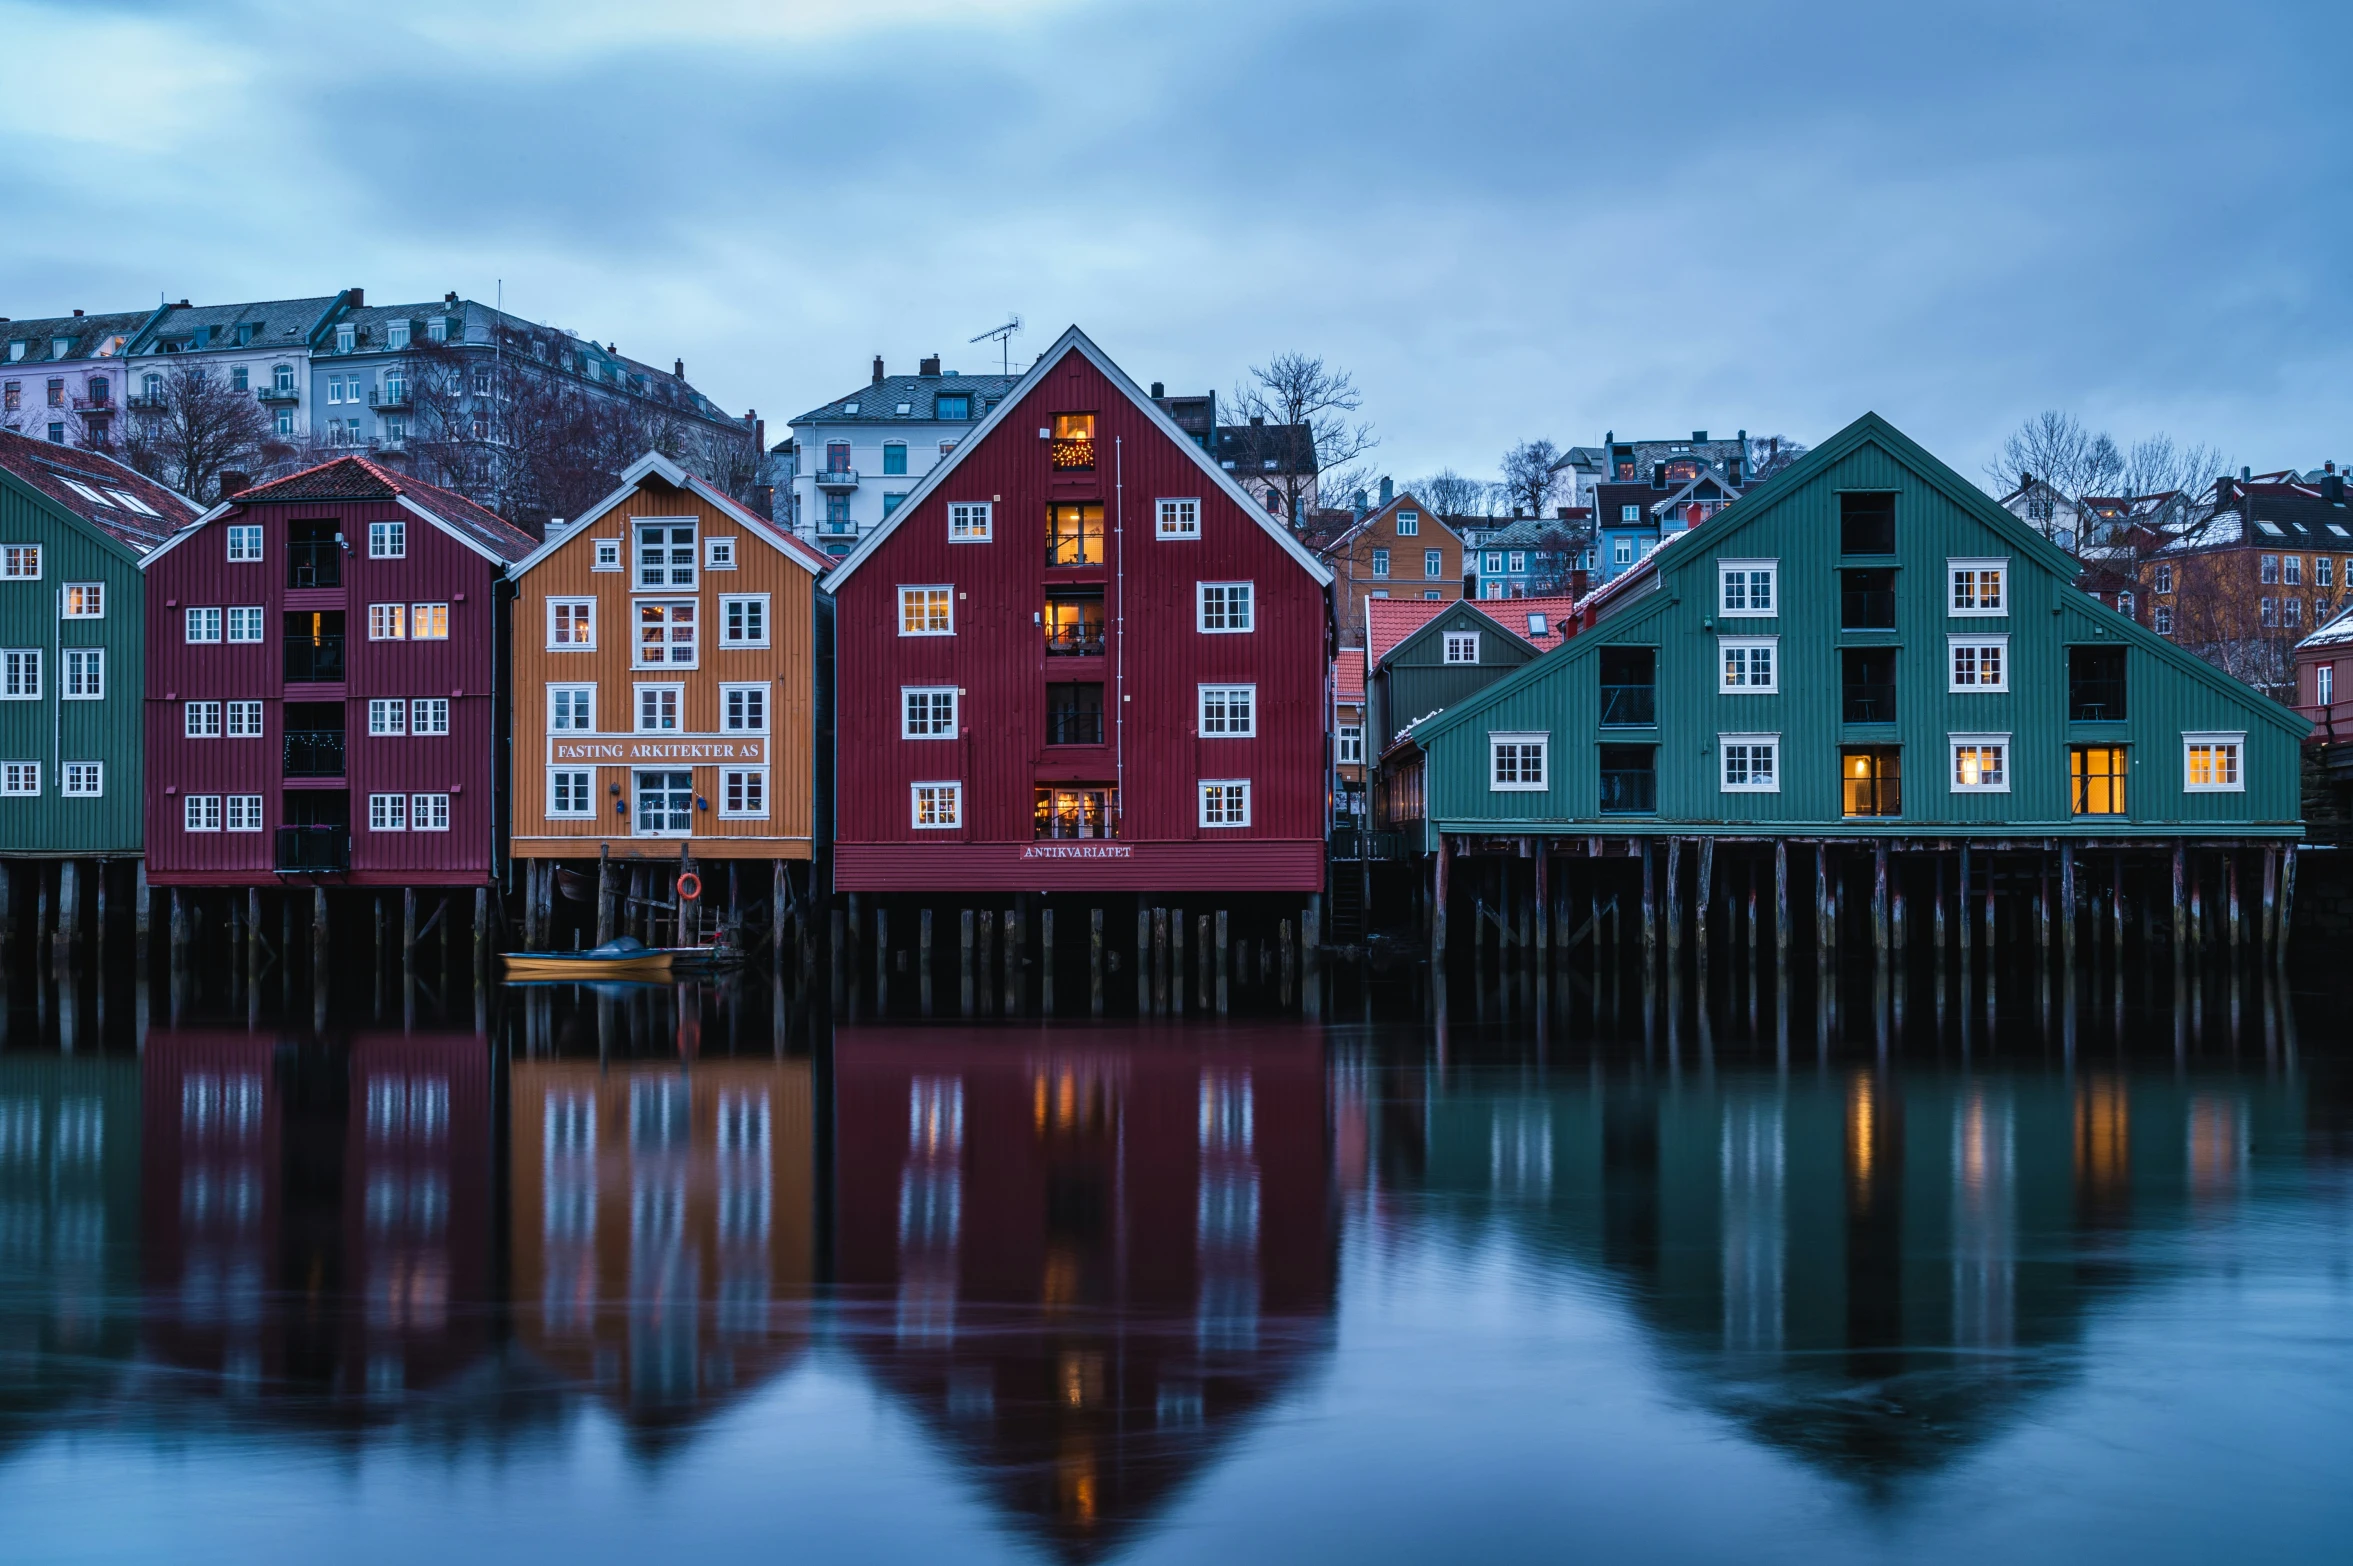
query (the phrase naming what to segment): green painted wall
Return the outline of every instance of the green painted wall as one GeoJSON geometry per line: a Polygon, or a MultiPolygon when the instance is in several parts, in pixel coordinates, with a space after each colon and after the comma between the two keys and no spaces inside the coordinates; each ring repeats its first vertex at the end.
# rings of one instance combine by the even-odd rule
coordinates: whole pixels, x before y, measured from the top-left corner
{"type": "Polygon", "coordinates": [[[1538,657],[1537,649],[1465,602],[1438,616],[1392,649],[1372,675],[1370,753],[1376,757],[1407,723],[1462,702],[1538,657]],[[1479,662],[1474,665],[1445,663],[1445,633],[1469,631],[1479,633],[1479,662]]]}
{"type": "Polygon", "coordinates": [[[0,543],[39,543],[43,548],[42,575],[38,581],[0,580],[0,648],[42,650],[39,701],[0,701],[0,761],[38,761],[41,766],[41,795],[0,797],[0,855],[134,855],[141,851],[143,827],[142,713],[144,585],[132,551],[0,470],[0,543]],[[99,700],[64,700],[61,648],[101,647],[105,650],[105,695],[99,700]],[[85,582],[104,584],[104,618],[65,621],[59,613],[63,585],[85,582]],[[103,796],[64,798],[62,762],[103,762],[103,796]]]}
{"type": "Polygon", "coordinates": [[[2299,747],[2305,721],[2106,609],[2073,587],[2073,562],[1883,421],[1869,415],[1660,555],[1655,581],[1605,605],[1596,626],[1427,725],[1417,737],[1428,751],[1429,832],[1707,832],[1919,836],[2300,835],[2299,747]],[[1840,630],[1840,492],[1849,490],[1897,493],[1896,631],[1840,630]],[[1651,729],[1599,729],[1599,652],[1612,643],[1657,648],[1659,725],[1651,729]],[[2114,725],[2068,722],[2066,649],[2071,642],[2127,648],[2128,720],[2114,725]],[[1900,744],[1904,756],[1902,818],[1844,818],[1838,764],[1842,744],[1900,744]],[[2132,754],[2125,816],[2073,816],[2067,747],[2084,742],[2125,743],[2132,754]],[[1842,722],[1841,648],[1895,647],[1898,721],[1886,726],[1842,722]],[[1600,814],[1599,745],[1657,744],[1656,815],[1600,814]],[[2190,792],[2186,786],[2182,735],[2195,731],[2244,731],[2243,792],[2190,792]],[[1971,556],[2009,560],[2009,613],[1998,619],[1951,616],[1947,560],[1971,556]],[[1781,783],[1776,793],[1726,793],[1720,786],[1719,734],[1779,734],[1781,783]],[[1489,786],[1490,733],[1537,732],[1550,736],[1550,786],[1539,792],[1499,792],[1489,786]],[[1949,734],[2010,734],[2009,793],[1956,792],[1949,784],[1949,734]],[[1949,634],[2006,633],[2011,669],[2006,693],[1949,690],[1949,634]],[[1718,614],[1718,560],[1776,560],[1779,614],[1734,620],[1718,614]],[[1777,636],[1780,677],[1773,695],[1721,692],[1719,634],[1777,636]]]}

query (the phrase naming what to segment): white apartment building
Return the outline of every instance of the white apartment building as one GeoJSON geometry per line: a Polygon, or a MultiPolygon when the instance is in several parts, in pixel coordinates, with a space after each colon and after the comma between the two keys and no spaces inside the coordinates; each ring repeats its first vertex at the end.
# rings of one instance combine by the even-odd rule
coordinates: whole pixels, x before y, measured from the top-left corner
{"type": "Polygon", "coordinates": [[[967,375],[942,370],[938,356],[923,358],[916,376],[890,376],[877,355],[869,384],[790,420],[796,459],[790,512],[778,501],[779,522],[789,515],[798,534],[832,556],[846,555],[864,534],[878,525],[946,453],[971,431],[1021,379],[1018,375],[967,375]]]}

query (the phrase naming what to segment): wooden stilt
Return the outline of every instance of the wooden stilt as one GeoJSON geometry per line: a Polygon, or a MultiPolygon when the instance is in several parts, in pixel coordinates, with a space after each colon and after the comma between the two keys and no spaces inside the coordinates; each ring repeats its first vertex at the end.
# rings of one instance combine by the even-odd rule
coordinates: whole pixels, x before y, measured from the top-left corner
{"type": "Polygon", "coordinates": [[[247,932],[246,977],[249,986],[258,986],[262,965],[262,939],[260,934],[262,917],[261,894],[259,889],[248,887],[247,892],[247,932]]]}
{"type": "Polygon", "coordinates": [[[2186,960],[2189,939],[2188,926],[2188,911],[2185,893],[2186,869],[2184,847],[2178,842],[2172,855],[2172,884],[2173,918],[2172,934],[2173,954],[2177,968],[2186,960]]]}
{"type": "Polygon", "coordinates": [[[1966,971],[1972,944],[1972,935],[1970,905],[1970,851],[1965,842],[1959,850],[1956,907],[1959,949],[1963,966],[1966,971]]]}
{"type": "Polygon", "coordinates": [[[1188,984],[1186,965],[1186,915],[1182,908],[1169,910],[1169,993],[1171,1014],[1181,1015],[1186,1011],[1188,984]]]}
{"type": "Polygon", "coordinates": [[[2281,888],[2279,908],[2279,935],[2275,947],[2275,961],[2280,971],[2284,973],[2292,934],[2292,910],[2297,866],[2300,856],[2299,845],[2289,844],[2282,850],[2284,861],[2281,876],[2281,888]]]}
{"type": "Polygon", "coordinates": [[[2238,853],[2234,850],[2224,853],[2225,889],[2227,916],[2228,946],[2233,963],[2237,960],[2241,944],[2241,914],[2238,881],[2238,853]]]}
{"type": "Polygon", "coordinates": [[[979,980],[980,1011],[982,1015],[992,1015],[996,1009],[993,978],[996,934],[996,912],[990,908],[978,912],[978,944],[975,967],[979,980]]]}
{"type": "Polygon", "coordinates": [[[1040,996],[1041,1013],[1046,1016],[1055,1015],[1055,909],[1049,904],[1041,909],[1040,926],[1041,983],[1040,996]]]}
{"type": "Polygon", "coordinates": [[[402,893],[401,964],[405,975],[412,966],[417,938],[416,907],[416,895],[414,887],[403,887],[402,893]]]}
{"type": "MultiPolygon", "coordinates": [[[[134,887],[134,916],[135,960],[138,974],[143,980],[149,973],[149,955],[151,912],[151,890],[143,858],[136,865],[134,887]]],[[[0,930],[0,950],[4,948],[14,932],[10,929],[0,930]]],[[[13,913],[11,909],[6,919],[7,925],[13,926],[13,913]]]]}
{"type": "Polygon", "coordinates": [[[933,997],[933,910],[927,906],[919,912],[918,957],[920,999],[925,1016],[930,1014],[933,997]]]}
{"type": "Polygon", "coordinates": [[[1206,912],[1197,916],[1195,950],[1195,1000],[1197,1009],[1206,1013],[1213,1009],[1213,975],[1212,916],[1206,912]]]}
{"type": "Polygon", "coordinates": [[[1711,913],[1714,901],[1714,837],[1709,835],[1699,841],[1697,877],[1693,901],[1696,957],[1701,980],[1704,985],[1709,956],[1711,913]]]}
{"type": "MultiPolygon", "coordinates": [[[[490,967],[491,943],[491,891],[487,884],[475,887],[472,936],[474,981],[478,987],[486,985],[490,967]]],[[[552,863],[547,881],[552,885],[552,863]]],[[[552,921],[543,920],[543,938],[545,926],[552,921]]]]}
{"type": "Polygon", "coordinates": [[[2062,842],[2060,849],[2059,915],[2061,927],[2061,955],[2064,971],[2072,975],[2076,958],[2076,862],[2072,843],[2062,842]]]}
{"type": "Polygon", "coordinates": [[[172,887],[169,893],[168,933],[169,965],[175,977],[185,973],[188,965],[191,936],[191,922],[184,888],[172,887]]]}
{"type": "MultiPolygon", "coordinates": [[[[771,862],[772,875],[769,909],[772,972],[783,973],[786,944],[786,911],[790,898],[791,888],[785,860],[778,859],[771,862]]],[[[929,918],[928,909],[924,918],[929,918]]]]}
{"type": "Polygon", "coordinates": [[[1431,921],[1431,948],[1433,965],[1442,964],[1446,958],[1448,941],[1447,912],[1452,849],[1451,838],[1441,833],[1434,864],[1431,921]]]}
{"type": "Polygon", "coordinates": [[[2263,852],[2259,937],[2262,953],[2268,957],[2278,942],[2277,902],[2279,862],[2279,850],[2268,845],[2263,852]]]}
{"type": "Polygon", "coordinates": [[[888,909],[878,902],[874,916],[874,1003],[878,1013],[883,1009],[888,992],[888,964],[889,952],[888,909]]]}
{"type": "Polygon", "coordinates": [[[610,860],[609,845],[599,844],[596,938],[596,945],[603,946],[615,938],[615,902],[616,888],[613,867],[610,860]]]}
{"type": "Polygon", "coordinates": [[[1539,840],[1534,862],[1534,892],[1535,916],[1534,945],[1536,960],[1540,966],[1549,967],[1552,942],[1549,863],[1550,855],[1546,843],[1539,840]]]}
{"type": "Polygon", "coordinates": [[[1683,841],[1680,837],[1668,837],[1666,845],[1665,885],[1665,913],[1666,959],[1670,971],[1678,970],[1683,939],[1680,865],[1683,841]]]}
{"type": "Polygon", "coordinates": [[[323,990],[331,968],[327,889],[321,885],[313,887],[313,904],[311,933],[312,953],[312,984],[315,990],[323,990]]]}
{"type": "Polygon", "coordinates": [[[1785,984],[1790,950],[1789,917],[1789,885],[1787,843],[1785,839],[1776,839],[1774,846],[1774,911],[1777,984],[1785,984]]]}
{"type": "Polygon", "coordinates": [[[1101,1016],[1104,1010],[1104,910],[1098,906],[1089,909],[1089,959],[1090,1015],[1101,1016]]]}
{"type": "Polygon", "coordinates": [[[1228,961],[1229,957],[1228,930],[1228,910],[1218,909],[1215,915],[1216,970],[1215,977],[1215,1011],[1222,1017],[1228,1013],[1229,995],[1228,961]]]}
{"type": "Polygon", "coordinates": [[[975,998],[975,955],[976,915],[974,910],[968,908],[961,911],[961,992],[962,1014],[968,1016],[973,1014],[975,998]]]}
{"type": "Polygon", "coordinates": [[[1151,911],[1152,956],[1151,961],[1151,1011],[1157,1015],[1166,1013],[1168,1006],[1168,910],[1164,907],[1154,907],[1151,911]]]}
{"type": "Polygon", "coordinates": [[[1026,1008],[1026,986],[1025,981],[1027,930],[1023,894],[1017,894],[1014,906],[1006,911],[1002,923],[1003,945],[1003,978],[1001,1010],[1007,1016],[1020,1014],[1026,1008]]]}

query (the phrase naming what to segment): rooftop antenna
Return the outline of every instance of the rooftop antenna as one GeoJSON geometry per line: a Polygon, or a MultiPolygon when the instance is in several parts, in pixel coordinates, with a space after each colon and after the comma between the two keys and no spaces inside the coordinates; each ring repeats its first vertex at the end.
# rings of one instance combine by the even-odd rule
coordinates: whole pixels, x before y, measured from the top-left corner
{"type": "Polygon", "coordinates": [[[975,343],[993,339],[999,341],[1001,352],[1001,373],[1009,374],[1009,337],[1022,329],[1022,321],[1017,313],[1011,313],[1006,323],[976,336],[968,341],[975,343]]]}

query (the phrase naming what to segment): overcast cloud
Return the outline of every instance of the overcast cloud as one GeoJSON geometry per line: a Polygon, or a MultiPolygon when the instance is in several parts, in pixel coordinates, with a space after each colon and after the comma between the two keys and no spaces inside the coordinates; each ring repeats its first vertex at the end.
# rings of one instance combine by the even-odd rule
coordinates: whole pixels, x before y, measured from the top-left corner
{"type": "Polygon", "coordinates": [[[368,290],[373,300],[504,293],[510,308],[665,363],[673,356],[721,403],[781,421],[861,382],[870,355],[993,369],[995,350],[965,340],[1018,310],[1031,354],[1075,320],[1139,379],[1221,391],[1275,350],[1316,351],[1357,374],[1390,471],[1491,471],[1510,442],[1741,427],[1814,440],[1874,408],[1973,476],[2019,418],[2055,405],[2128,438],[2162,428],[2267,467],[2353,457],[2346,61],[2353,6],[2176,3],[1499,5],[901,0],[644,5],[588,0],[361,5],[0,0],[0,315],[368,290]]]}

